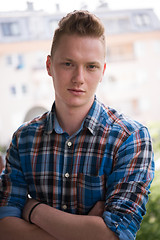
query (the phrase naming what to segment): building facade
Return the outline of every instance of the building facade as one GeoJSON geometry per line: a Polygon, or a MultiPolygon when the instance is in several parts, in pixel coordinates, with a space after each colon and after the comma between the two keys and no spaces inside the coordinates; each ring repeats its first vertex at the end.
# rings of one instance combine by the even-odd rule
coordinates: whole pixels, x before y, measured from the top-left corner
{"type": "MultiPolygon", "coordinates": [[[[111,11],[105,6],[101,6],[95,10],[95,14],[101,18],[105,25],[107,37],[107,67],[105,76],[97,91],[97,95],[105,104],[113,107],[142,122],[153,121],[160,121],[160,113],[156,110],[160,108],[160,99],[159,95],[160,83],[160,24],[159,20],[152,9],[141,9],[118,11],[111,11]]],[[[45,66],[46,58],[50,51],[53,33],[60,18],[66,14],[57,11],[55,14],[49,14],[42,11],[35,11],[32,7],[22,12],[6,12],[0,13],[0,61],[1,77],[0,98],[1,102],[0,107],[0,145],[8,145],[14,131],[23,123],[44,112],[49,110],[54,100],[54,91],[51,78],[47,74],[45,66]]]]}
{"type": "Polygon", "coordinates": [[[120,11],[109,11],[100,9],[99,14],[105,25],[107,36],[107,64],[106,75],[100,91],[100,96],[103,96],[103,101],[132,117],[144,123],[160,121],[160,114],[158,110],[160,107],[160,98],[159,94],[160,84],[160,22],[152,9],[140,9],[120,11]]]}

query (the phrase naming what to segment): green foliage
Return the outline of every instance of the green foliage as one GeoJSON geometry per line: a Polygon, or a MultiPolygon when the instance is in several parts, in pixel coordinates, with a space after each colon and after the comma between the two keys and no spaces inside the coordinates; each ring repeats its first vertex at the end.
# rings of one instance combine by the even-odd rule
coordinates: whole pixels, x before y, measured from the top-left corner
{"type": "Polygon", "coordinates": [[[160,158],[160,122],[156,122],[149,124],[148,127],[152,138],[153,144],[153,148],[155,155],[155,159],[160,158]]]}
{"type": "Polygon", "coordinates": [[[7,147],[5,146],[0,146],[0,152],[5,153],[6,153],[6,151],[7,147]]]}
{"type": "Polygon", "coordinates": [[[160,170],[159,172],[157,171],[155,175],[155,178],[152,184],[151,189],[151,193],[147,206],[147,212],[142,222],[141,227],[137,234],[136,240],[159,240],[160,238],[160,193],[159,189],[160,185],[160,170]]]}

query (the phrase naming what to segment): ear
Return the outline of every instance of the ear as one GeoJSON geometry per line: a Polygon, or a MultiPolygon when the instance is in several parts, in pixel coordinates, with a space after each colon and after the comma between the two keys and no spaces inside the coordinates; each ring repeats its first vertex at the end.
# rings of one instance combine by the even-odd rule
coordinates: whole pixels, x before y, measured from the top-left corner
{"type": "Polygon", "coordinates": [[[101,77],[100,82],[102,82],[102,79],[106,69],[106,62],[105,62],[103,67],[102,78],[101,77]]]}
{"type": "Polygon", "coordinates": [[[46,64],[46,68],[49,76],[52,76],[51,71],[51,56],[49,54],[47,57],[46,64]]]}
{"type": "Polygon", "coordinates": [[[105,61],[103,71],[103,75],[104,75],[106,68],[106,63],[105,61]]]}

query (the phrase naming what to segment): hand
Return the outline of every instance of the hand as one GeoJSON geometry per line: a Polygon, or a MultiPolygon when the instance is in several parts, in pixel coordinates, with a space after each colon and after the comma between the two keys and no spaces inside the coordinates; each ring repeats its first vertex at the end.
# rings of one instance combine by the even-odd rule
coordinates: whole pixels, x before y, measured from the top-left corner
{"type": "Polygon", "coordinates": [[[27,221],[28,223],[29,221],[29,217],[28,219],[31,210],[34,206],[34,205],[38,203],[39,202],[31,198],[29,200],[29,197],[24,207],[22,215],[23,219],[27,221]]]}
{"type": "Polygon", "coordinates": [[[88,215],[91,216],[98,216],[102,217],[104,210],[105,205],[105,201],[98,201],[90,211],[88,215]]]}

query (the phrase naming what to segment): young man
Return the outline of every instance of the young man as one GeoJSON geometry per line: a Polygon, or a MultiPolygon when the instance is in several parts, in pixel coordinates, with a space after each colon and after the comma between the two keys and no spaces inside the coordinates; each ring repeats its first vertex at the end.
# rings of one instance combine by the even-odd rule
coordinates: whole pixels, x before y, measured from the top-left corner
{"type": "Polygon", "coordinates": [[[96,88],[101,81],[106,67],[105,58],[105,38],[104,27],[97,17],[85,11],[76,11],[69,14],[60,21],[59,26],[54,35],[51,53],[47,58],[46,64],[48,73],[52,78],[55,91],[55,100],[51,111],[20,127],[14,135],[6,159],[7,163],[5,173],[2,178],[0,194],[0,233],[3,240],[18,239],[30,240],[35,239],[56,240],[89,240],[134,239],[145,211],[145,207],[148,197],[150,184],[153,178],[154,166],[153,162],[151,140],[147,129],[139,123],[129,120],[112,109],[101,104],[95,97],[96,88]],[[28,193],[31,198],[27,199],[28,193]]]}

